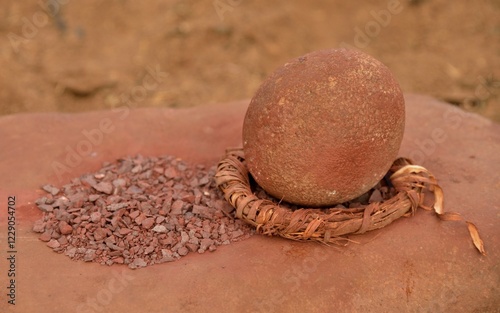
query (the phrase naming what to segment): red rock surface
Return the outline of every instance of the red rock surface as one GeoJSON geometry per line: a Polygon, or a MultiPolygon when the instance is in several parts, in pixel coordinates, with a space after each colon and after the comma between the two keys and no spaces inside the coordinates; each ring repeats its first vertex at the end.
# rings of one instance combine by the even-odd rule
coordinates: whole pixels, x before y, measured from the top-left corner
{"type": "MultiPolygon", "coordinates": [[[[103,162],[113,160],[125,155],[175,155],[189,161],[211,165],[222,157],[225,148],[241,144],[241,126],[248,101],[181,110],[153,109],[133,110],[123,121],[111,112],[96,112],[76,115],[40,114],[6,116],[0,118],[1,149],[0,154],[0,199],[3,203],[0,213],[0,241],[5,252],[7,195],[16,195],[17,219],[17,305],[8,308],[3,295],[0,310],[6,312],[186,312],[497,312],[500,305],[498,286],[500,255],[500,177],[500,126],[477,116],[465,113],[425,96],[407,95],[407,123],[401,154],[413,158],[435,174],[444,189],[446,207],[461,214],[479,227],[488,255],[483,257],[474,249],[464,223],[439,221],[431,212],[419,210],[414,217],[401,219],[383,229],[350,238],[357,242],[342,248],[303,243],[256,235],[244,241],[220,247],[213,254],[189,254],[180,261],[151,266],[133,271],[123,265],[103,266],[95,263],[75,262],[52,251],[31,230],[42,214],[33,201],[46,193],[40,186],[49,183],[54,185],[99,168],[103,162]],[[68,149],[74,149],[85,137],[81,131],[96,129],[103,118],[113,118],[114,130],[104,135],[100,144],[93,146],[91,153],[58,178],[52,167],[53,161],[64,162],[68,149]]],[[[4,252],[0,264],[0,284],[6,286],[6,262],[4,252]]],[[[200,242],[209,250],[211,242],[200,242]]],[[[162,251],[167,258],[170,251],[162,251]]]]}

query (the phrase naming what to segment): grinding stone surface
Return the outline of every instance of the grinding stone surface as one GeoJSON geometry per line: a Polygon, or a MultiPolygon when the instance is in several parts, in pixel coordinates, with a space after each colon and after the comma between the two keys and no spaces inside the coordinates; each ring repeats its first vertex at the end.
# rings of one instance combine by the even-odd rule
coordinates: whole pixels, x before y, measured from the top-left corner
{"type": "Polygon", "coordinates": [[[426,96],[406,95],[407,123],[400,155],[413,158],[436,176],[444,190],[446,208],[460,213],[479,227],[488,254],[485,258],[475,251],[463,222],[440,222],[432,212],[420,210],[412,218],[403,218],[382,229],[349,238],[357,242],[342,248],[255,235],[243,241],[220,247],[213,253],[189,254],[178,261],[131,270],[125,265],[104,266],[94,263],[76,262],[47,248],[32,230],[35,221],[43,215],[33,201],[47,193],[40,187],[46,184],[58,185],[82,174],[96,171],[101,165],[126,155],[160,156],[167,154],[210,166],[224,156],[224,149],[241,145],[241,128],[248,101],[177,110],[167,109],[133,109],[125,120],[121,120],[109,111],[74,114],[25,114],[0,117],[1,146],[0,155],[0,239],[2,255],[0,262],[0,285],[7,291],[7,258],[5,243],[7,239],[6,204],[8,194],[16,196],[17,238],[17,302],[15,307],[6,304],[4,295],[0,297],[0,312],[38,313],[65,312],[152,312],[270,312],[285,313],[312,312],[470,312],[493,313],[500,307],[498,288],[500,281],[500,167],[500,126],[473,114],[469,114],[426,96]],[[101,143],[93,147],[92,153],[58,179],[50,165],[55,161],[64,162],[67,146],[73,148],[84,138],[82,130],[93,130],[106,118],[112,119],[114,130],[103,137],[101,143]]]}
{"type": "Polygon", "coordinates": [[[306,206],[325,206],[343,202],[356,198],[370,189],[383,177],[396,157],[403,137],[405,116],[404,101],[400,87],[387,67],[369,55],[355,50],[334,49],[313,52],[293,60],[276,70],[259,88],[250,104],[244,121],[243,132],[244,151],[249,170],[259,185],[276,198],[306,206]]]}

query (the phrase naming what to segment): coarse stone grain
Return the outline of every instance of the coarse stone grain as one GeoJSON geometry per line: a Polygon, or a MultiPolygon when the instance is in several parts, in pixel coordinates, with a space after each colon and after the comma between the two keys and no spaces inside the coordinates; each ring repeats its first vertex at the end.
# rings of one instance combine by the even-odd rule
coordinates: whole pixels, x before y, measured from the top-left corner
{"type": "Polygon", "coordinates": [[[113,190],[113,187],[111,183],[109,182],[100,182],[93,187],[98,191],[102,192],[106,194],[111,194],[113,190]]]}
{"type": "Polygon", "coordinates": [[[93,212],[92,214],[91,212],[90,218],[93,223],[96,223],[100,221],[101,217],[102,216],[100,212],[93,212]]]}
{"type": "Polygon", "coordinates": [[[91,196],[90,194],[88,198],[90,202],[93,202],[100,198],[100,195],[96,194],[92,194],[91,196]]]}
{"type": "Polygon", "coordinates": [[[60,243],[55,239],[51,239],[48,243],[47,241],[47,246],[54,249],[60,247],[60,243]]]}
{"type": "Polygon", "coordinates": [[[188,254],[189,253],[189,249],[184,246],[180,247],[177,251],[177,252],[180,256],[184,256],[188,254]]]}
{"type": "Polygon", "coordinates": [[[45,231],[45,227],[46,223],[42,220],[37,220],[34,225],[33,227],[33,231],[39,233],[43,233],[45,231]]]}
{"type": "Polygon", "coordinates": [[[167,231],[166,227],[163,225],[155,225],[157,226],[153,227],[152,231],[154,232],[161,233],[166,233],[167,231]]]}
{"type": "Polygon", "coordinates": [[[401,88],[388,68],[376,59],[358,50],[344,49],[330,49],[313,52],[292,60],[279,68],[265,80],[250,102],[243,125],[243,146],[248,169],[258,184],[271,195],[280,200],[305,206],[329,206],[354,199],[372,188],[386,173],[397,156],[402,141],[405,122],[405,104],[401,88]]]}
{"type": "Polygon", "coordinates": [[[51,205],[45,204],[42,204],[38,205],[38,207],[41,211],[46,212],[51,212],[53,211],[53,207],[51,205]]]}
{"type": "Polygon", "coordinates": [[[62,220],[62,221],[59,222],[59,233],[63,235],[66,235],[72,233],[73,229],[67,222],[62,220]]]}
{"type": "Polygon", "coordinates": [[[85,253],[83,260],[86,262],[93,261],[95,259],[96,255],[96,250],[92,249],[88,249],[85,253]]]}
{"type": "Polygon", "coordinates": [[[50,241],[52,237],[51,236],[51,232],[47,231],[46,231],[40,235],[39,238],[42,241],[46,242],[50,241]]]}
{"type": "Polygon", "coordinates": [[[47,185],[42,186],[42,189],[48,193],[52,194],[53,196],[57,194],[59,191],[59,189],[51,185],[47,184],[47,185]]]}
{"type": "Polygon", "coordinates": [[[155,222],[155,219],[150,217],[151,218],[147,218],[143,220],[141,224],[145,229],[149,229],[152,228],[155,222]]]}
{"type": "Polygon", "coordinates": [[[171,214],[174,215],[178,215],[182,213],[182,209],[184,205],[184,202],[181,200],[177,200],[172,204],[171,209],[171,214]]]}
{"type": "Polygon", "coordinates": [[[104,165],[98,172],[83,175],[60,188],[48,184],[41,188],[49,194],[34,201],[43,213],[42,218],[33,224],[33,231],[40,233],[39,239],[56,252],[64,254],[72,259],[98,263],[103,265],[124,264],[133,269],[141,268],[150,265],[174,261],[190,253],[196,252],[215,251],[219,245],[246,239],[254,233],[253,229],[242,221],[234,217],[234,212],[224,200],[214,181],[215,167],[206,168],[201,165],[191,165],[174,156],[152,157],[138,156],[126,157],[104,165]],[[221,226],[226,230],[222,235],[218,231],[221,226]],[[232,236],[227,235],[228,230],[232,231],[232,236]]]}

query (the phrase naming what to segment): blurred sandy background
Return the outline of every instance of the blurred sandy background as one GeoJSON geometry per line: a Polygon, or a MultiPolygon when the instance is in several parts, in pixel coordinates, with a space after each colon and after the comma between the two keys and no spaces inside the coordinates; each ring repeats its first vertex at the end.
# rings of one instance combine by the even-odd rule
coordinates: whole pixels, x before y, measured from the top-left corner
{"type": "Polygon", "coordinates": [[[113,0],[58,0],[26,1],[0,0],[0,115],[24,112],[77,112],[126,106],[137,107],[185,107],[250,98],[266,76],[289,59],[319,49],[343,46],[357,47],[382,61],[393,71],[405,92],[428,94],[500,122],[500,0],[459,1],[431,0],[307,1],[221,0],[193,1],[153,0],[149,1],[113,0]]]}

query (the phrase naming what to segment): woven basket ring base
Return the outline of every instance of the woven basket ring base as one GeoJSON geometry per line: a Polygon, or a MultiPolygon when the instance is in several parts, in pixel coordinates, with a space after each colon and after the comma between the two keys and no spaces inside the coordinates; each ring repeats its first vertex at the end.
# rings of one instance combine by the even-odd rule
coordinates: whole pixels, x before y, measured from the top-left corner
{"type": "MultiPolygon", "coordinates": [[[[443,220],[463,220],[460,214],[451,212],[444,212],[443,205],[443,192],[436,179],[428,170],[421,166],[415,165],[407,158],[399,158],[394,161],[388,173],[396,192],[395,197],[379,202],[373,202],[362,208],[328,208],[320,210],[316,208],[303,208],[292,210],[267,199],[261,199],[254,194],[250,185],[249,173],[245,164],[244,152],[241,148],[227,150],[225,156],[218,164],[215,179],[217,185],[224,195],[225,200],[236,209],[235,216],[254,226],[257,232],[264,235],[277,236],[300,241],[317,241],[327,244],[331,243],[344,244],[349,240],[344,236],[351,234],[360,234],[384,227],[402,216],[412,216],[418,208],[435,211],[438,217],[443,220]],[[432,207],[425,206],[423,201],[425,192],[430,192],[434,194],[434,202],[432,207]]],[[[472,223],[467,222],[468,228],[474,244],[479,251],[484,255],[484,247],[476,227],[472,223]]]]}

